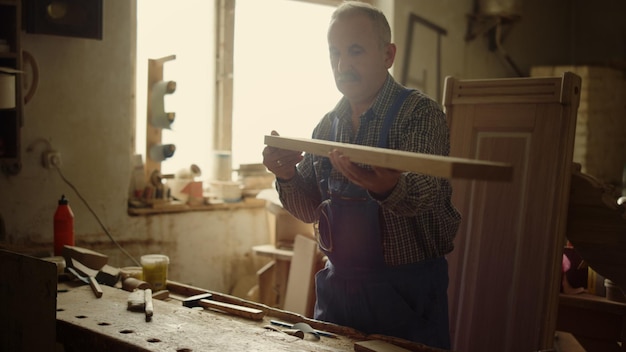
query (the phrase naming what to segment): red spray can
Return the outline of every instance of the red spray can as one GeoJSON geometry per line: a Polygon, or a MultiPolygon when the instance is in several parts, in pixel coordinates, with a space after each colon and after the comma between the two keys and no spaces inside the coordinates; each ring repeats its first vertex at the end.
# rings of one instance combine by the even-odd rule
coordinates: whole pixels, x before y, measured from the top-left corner
{"type": "Polygon", "coordinates": [[[62,197],[58,202],[58,206],[54,216],[54,256],[61,256],[64,245],[74,246],[74,215],[67,200],[63,194],[62,197]]]}

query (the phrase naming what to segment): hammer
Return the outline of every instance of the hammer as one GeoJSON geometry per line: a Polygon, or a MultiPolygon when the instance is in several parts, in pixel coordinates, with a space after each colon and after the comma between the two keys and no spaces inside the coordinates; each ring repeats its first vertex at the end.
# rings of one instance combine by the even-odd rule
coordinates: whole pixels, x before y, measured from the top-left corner
{"type": "Polygon", "coordinates": [[[182,302],[183,306],[191,308],[196,307],[200,307],[219,310],[228,313],[252,320],[262,320],[265,314],[262,310],[216,301],[209,299],[213,295],[210,293],[203,293],[205,294],[200,294],[186,298],[182,302]]]}

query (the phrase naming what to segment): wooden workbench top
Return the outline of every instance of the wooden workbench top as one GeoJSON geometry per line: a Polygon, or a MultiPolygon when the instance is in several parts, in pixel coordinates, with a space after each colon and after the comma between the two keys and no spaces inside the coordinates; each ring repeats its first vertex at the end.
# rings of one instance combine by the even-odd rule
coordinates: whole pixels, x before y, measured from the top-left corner
{"type": "Polygon", "coordinates": [[[187,308],[178,302],[169,302],[154,300],[154,316],[150,322],[146,322],[143,312],[131,312],[126,309],[129,292],[106,286],[101,287],[104,292],[102,298],[97,299],[87,285],[60,284],[57,299],[57,340],[78,350],[101,351],[226,351],[353,351],[354,340],[345,337],[331,338],[323,337],[317,341],[295,337],[282,332],[273,331],[263,327],[269,324],[269,320],[259,321],[248,320],[213,311],[187,308]]]}
{"type": "MultiPolygon", "coordinates": [[[[318,340],[309,334],[303,339],[266,328],[272,319],[285,321],[296,314],[267,307],[253,302],[244,301],[228,295],[213,294],[218,299],[234,299],[231,303],[261,307],[267,314],[261,321],[250,320],[216,311],[185,307],[178,301],[170,299],[169,301],[153,300],[154,314],[150,322],[146,322],[144,313],[127,311],[127,301],[129,292],[103,285],[103,297],[96,298],[88,285],[80,285],[74,282],[63,282],[58,284],[57,305],[57,340],[71,350],[84,351],[166,351],[170,352],[211,351],[229,352],[252,351],[355,351],[355,342],[374,339],[393,341],[397,340],[407,350],[430,352],[437,350],[423,345],[379,335],[366,336],[348,328],[300,317],[302,321],[309,323],[315,329],[328,331],[338,336],[334,338],[321,336],[318,340]]],[[[205,291],[189,286],[182,286],[191,296],[205,291]]]]}

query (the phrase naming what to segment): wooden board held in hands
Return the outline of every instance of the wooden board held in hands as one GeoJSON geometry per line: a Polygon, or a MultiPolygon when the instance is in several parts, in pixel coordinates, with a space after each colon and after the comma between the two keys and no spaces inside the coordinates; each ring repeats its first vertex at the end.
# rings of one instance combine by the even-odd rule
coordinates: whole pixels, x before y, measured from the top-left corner
{"type": "Polygon", "coordinates": [[[513,173],[513,168],[510,164],[427,154],[366,146],[313,139],[294,138],[266,135],[265,140],[266,145],[278,148],[305,152],[325,157],[334,149],[340,150],[344,155],[349,157],[351,161],[368,165],[413,172],[427,175],[445,178],[458,178],[491,181],[511,181],[513,173]]]}

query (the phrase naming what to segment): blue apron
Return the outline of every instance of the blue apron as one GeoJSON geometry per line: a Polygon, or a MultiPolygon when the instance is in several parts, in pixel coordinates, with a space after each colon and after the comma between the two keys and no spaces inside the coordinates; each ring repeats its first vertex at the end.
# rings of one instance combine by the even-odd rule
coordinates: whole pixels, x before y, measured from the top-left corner
{"type": "MultiPolygon", "coordinates": [[[[399,337],[441,348],[449,348],[447,297],[448,271],[446,258],[437,258],[400,266],[388,267],[384,260],[382,237],[384,223],[378,202],[370,197],[367,190],[348,182],[330,179],[330,162],[325,158],[320,185],[324,200],[318,209],[319,219],[315,225],[319,246],[329,259],[325,268],[316,274],[316,303],[313,318],[354,328],[368,334],[382,334],[399,337]]],[[[402,104],[412,90],[406,89],[399,94],[386,116],[380,133],[378,147],[388,148],[388,132],[402,104]]],[[[331,139],[337,140],[337,119],[335,117],[331,131],[331,139]]]]}

